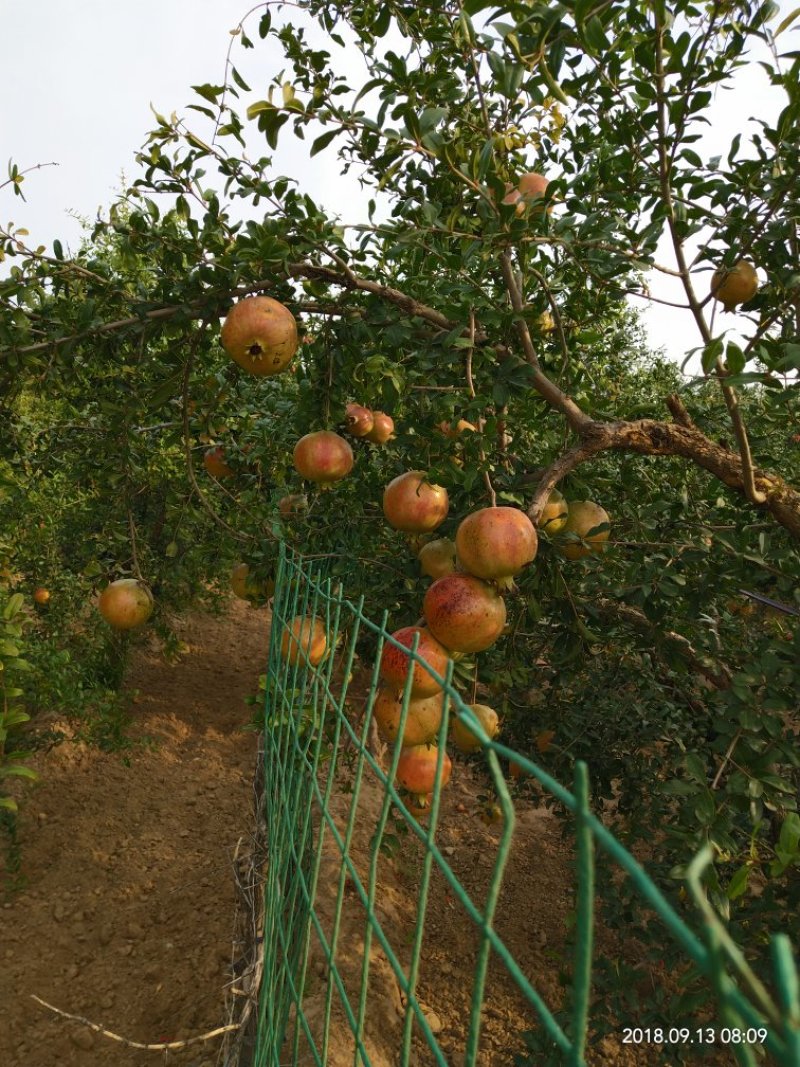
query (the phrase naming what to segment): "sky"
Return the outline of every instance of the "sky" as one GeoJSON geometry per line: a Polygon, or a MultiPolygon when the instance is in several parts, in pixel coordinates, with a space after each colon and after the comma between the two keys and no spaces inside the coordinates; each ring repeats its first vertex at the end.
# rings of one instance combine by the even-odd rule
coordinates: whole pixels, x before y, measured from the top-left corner
{"type": "MultiPolygon", "coordinates": [[[[25,203],[8,188],[0,190],[0,219],[30,230],[29,244],[51,246],[56,237],[67,247],[76,248],[81,236],[79,217],[93,219],[99,210],[104,212],[124,184],[138,175],[134,155],[155,123],[150,105],[162,113],[193,114],[185,106],[200,101],[191,90],[193,84],[221,84],[231,32],[249,8],[239,0],[137,0],[135,7],[102,0],[30,0],[26,3],[0,0],[0,37],[6,45],[0,70],[0,182],[9,158],[23,169],[39,164],[58,163],[30,173],[24,182],[25,203]]],[[[274,159],[279,172],[302,177],[303,188],[316,200],[350,222],[364,219],[366,199],[354,176],[340,177],[334,153],[318,154],[310,167],[301,145],[295,147],[286,136],[274,159]]],[[[749,117],[775,114],[782,106],[782,95],[769,86],[764,71],[755,65],[740,73],[734,92],[718,93],[713,102],[713,122],[703,140],[703,153],[723,152],[735,134],[743,131],[749,117]]],[[[699,341],[689,313],[639,301],[650,343],[680,363],[699,341]]],[[[251,21],[255,50],[233,49],[234,62],[254,90],[266,86],[280,68],[281,54],[259,42],[251,21]]],[[[671,280],[659,274],[652,277],[652,295],[669,300],[682,298],[671,280]]],[[[799,42],[796,28],[783,35],[783,50],[799,42]]],[[[797,0],[782,0],[780,19],[793,10],[797,0]]],[[[670,263],[668,247],[664,246],[660,261],[670,263]]]]}

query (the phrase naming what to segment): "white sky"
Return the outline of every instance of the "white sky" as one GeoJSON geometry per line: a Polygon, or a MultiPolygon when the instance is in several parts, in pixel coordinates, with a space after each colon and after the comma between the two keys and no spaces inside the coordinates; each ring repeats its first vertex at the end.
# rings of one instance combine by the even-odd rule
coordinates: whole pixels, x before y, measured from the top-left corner
{"type": "MultiPolygon", "coordinates": [[[[184,108],[189,103],[203,103],[189,88],[194,84],[221,84],[230,34],[249,7],[240,0],[138,0],[134,6],[101,0],[26,0],[0,0],[0,38],[5,44],[0,72],[0,181],[4,180],[6,163],[10,158],[22,169],[41,163],[59,163],[28,175],[24,184],[26,203],[6,188],[0,192],[0,219],[30,230],[29,244],[51,246],[55,237],[76,248],[82,230],[73,214],[93,219],[99,209],[106,209],[122,185],[121,174],[130,182],[136,175],[134,155],[155,123],[149,103],[162,113],[194,114],[191,123],[200,132],[204,119],[184,108]]],[[[366,219],[365,200],[353,177],[340,179],[334,154],[322,153],[309,164],[301,143],[293,142],[286,128],[275,159],[277,171],[301,179],[305,192],[349,223],[366,219]]],[[[771,88],[762,69],[755,64],[739,75],[735,92],[717,94],[712,124],[702,142],[701,155],[723,153],[735,133],[744,131],[748,117],[774,115],[783,105],[782,95],[771,88]]],[[[689,313],[653,305],[646,310],[645,321],[651,342],[679,361],[699,342],[689,313]]],[[[257,14],[248,25],[256,50],[243,50],[237,41],[232,52],[234,63],[254,90],[265,88],[282,61],[277,49],[267,50],[256,34],[257,14]]],[[[652,279],[652,293],[665,299],[681,299],[669,280],[659,274],[652,279]]],[[[779,41],[784,51],[798,43],[797,29],[791,29],[779,41]]],[[[796,7],[796,0],[781,0],[781,19],[796,7]]],[[[265,142],[257,153],[270,154],[265,142]]]]}

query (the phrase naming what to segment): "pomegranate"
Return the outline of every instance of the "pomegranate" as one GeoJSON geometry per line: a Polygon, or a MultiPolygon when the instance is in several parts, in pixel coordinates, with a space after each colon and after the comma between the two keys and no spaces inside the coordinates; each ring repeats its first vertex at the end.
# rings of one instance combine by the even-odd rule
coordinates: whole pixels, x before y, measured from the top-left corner
{"type": "Polygon", "coordinates": [[[303,478],[319,484],[321,489],[325,489],[351,472],[354,463],[352,448],[342,437],[332,431],[322,430],[304,435],[295,446],[293,455],[294,465],[303,478]]]}
{"type": "Polygon", "coordinates": [[[260,581],[250,573],[250,566],[244,562],[239,562],[232,568],[230,576],[230,586],[235,595],[241,599],[249,601],[266,599],[275,592],[275,581],[270,579],[260,581]]]}
{"type": "Polygon", "coordinates": [[[34,602],[39,605],[44,605],[48,603],[51,597],[50,591],[43,587],[37,587],[34,591],[32,595],[34,602]]]}
{"type": "MultiPolygon", "coordinates": [[[[450,738],[460,751],[468,754],[477,752],[484,746],[468,724],[453,713],[450,722],[450,738]]],[[[491,707],[481,704],[473,704],[469,707],[490,739],[494,738],[499,730],[499,718],[497,714],[491,707]]]]}
{"type": "Polygon", "coordinates": [[[598,526],[610,523],[610,519],[605,509],[590,501],[574,501],[569,504],[567,521],[561,531],[562,535],[575,534],[583,540],[579,541],[569,541],[562,543],[559,547],[561,554],[570,560],[577,560],[592,554],[599,554],[605,550],[603,543],[607,541],[609,536],[609,529],[591,533],[598,526]]]}
{"type": "Polygon", "coordinates": [[[478,432],[475,425],[463,419],[460,419],[455,422],[443,422],[438,425],[439,430],[447,437],[454,440],[458,438],[462,432],[478,432]]]}
{"type": "Polygon", "coordinates": [[[482,509],[467,516],[459,525],[456,535],[456,547],[460,563],[469,573],[481,578],[495,581],[500,589],[510,589],[514,587],[513,577],[536,557],[538,546],[538,540],[535,528],[526,514],[517,508],[509,507],[492,507],[482,509]]]}
{"type": "Polygon", "coordinates": [[[428,817],[431,812],[433,794],[430,792],[422,794],[413,794],[401,789],[399,796],[409,813],[418,819],[428,817]]]}
{"type": "Polygon", "coordinates": [[[384,412],[376,411],[373,414],[373,425],[371,430],[365,435],[365,439],[376,444],[383,444],[394,437],[394,420],[384,412]]]}
{"type": "Polygon", "coordinates": [[[426,628],[415,626],[409,626],[400,629],[391,635],[403,648],[399,648],[388,642],[384,645],[381,658],[379,673],[384,682],[396,692],[403,691],[412,662],[413,668],[410,698],[415,699],[432,696],[440,691],[442,686],[433,676],[423,663],[413,661],[405,649],[411,649],[415,635],[419,634],[417,653],[430,669],[444,678],[450,657],[447,649],[443,647],[426,628]]]}
{"type": "Polygon", "coordinates": [[[537,317],[536,322],[539,329],[542,333],[547,333],[552,332],[555,328],[555,319],[550,311],[545,310],[537,317]]]}
{"type": "Polygon", "coordinates": [[[370,409],[355,403],[349,403],[346,407],[345,419],[348,433],[355,437],[365,437],[373,430],[374,421],[373,413],[370,409]]]}
{"type": "Polygon", "coordinates": [[[424,533],[436,529],[448,515],[449,501],[447,490],[440,486],[429,483],[424,472],[418,471],[411,471],[394,478],[384,490],[383,507],[385,516],[390,525],[396,529],[411,533],[424,533]]]}
{"type": "MultiPolygon", "coordinates": [[[[440,726],[443,714],[444,693],[440,691],[433,696],[417,700],[410,700],[403,732],[401,744],[405,746],[420,744],[434,739],[440,726]]],[[[402,705],[402,695],[386,687],[380,687],[373,706],[373,713],[381,737],[388,742],[394,742],[398,735],[402,705]]]]}
{"type": "Polygon", "coordinates": [[[291,665],[308,662],[311,667],[316,666],[324,659],[327,652],[327,634],[321,619],[301,616],[296,616],[284,631],[281,643],[281,655],[291,665]]]}
{"type": "Polygon", "coordinates": [[[298,347],[298,335],[296,322],[293,315],[284,305],[270,297],[255,296],[243,299],[233,306],[226,318],[221,331],[222,345],[234,361],[248,372],[260,376],[272,376],[284,370],[292,359],[298,347]]]}
{"type": "Polygon", "coordinates": [[[308,497],[304,494],[290,494],[280,499],[278,505],[278,509],[281,516],[285,518],[289,518],[305,512],[308,508],[308,497]]]}
{"type": "MultiPolygon", "coordinates": [[[[502,201],[504,205],[516,205],[516,214],[521,215],[539,199],[545,195],[549,182],[544,176],[536,172],[528,172],[521,176],[516,187],[506,184],[506,194],[502,201]]],[[[535,210],[541,210],[541,205],[537,205],[535,210]]],[[[552,210],[552,206],[548,208],[548,212],[552,210]]]]}
{"type": "Polygon", "coordinates": [[[437,579],[428,589],[424,598],[423,611],[431,634],[451,652],[470,653],[483,651],[492,645],[502,633],[506,622],[506,607],[504,601],[496,589],[472,575],[455,572],[437,579]]]}
{"type": "Polygon", "coordinates": [[[112,628],[122,631],[133,629],[145,623],[151,616],[154,604],[152,595],[145,584],[136,579],[120,579],[108,585],[99,596],[98,609],[105,620],[112,628]]]}
{"type": "Polygon", "coordinates": [[[538,526],[551,535],[560,532],[566,524],[568,513],[568,503],[558,490],[554,489],[549,496],[539,519],[538,526]]]}
{"type": "Polygon", "coordinates": [[[711,292],[715,299],[721,302],[726,312],[732,312],[737,304],[746,303],[754,297],[758,289],[758,277],[752,264],[744,260],[740,260],[731,268],[720,267],[713,274],[711,284],[711,292]]]}
{"type": "MultiPolygon", "coordinates": [[[[410,792],[416,794],[424,794],[432,792],[437,782],[436,767],[439,753],[438,746],[431,744],[421,744],[404,748],[399,759],[396,774],[396,782],[410,792]]],[[[443,787],[449,782],[452,767],[451,760],[445,751],[439,784],[443,787]]]]}
{"type": "Polygon", "coordinates": [[[206,470],[210,475],[216,479],[220,480],[234,475],[234,471],[226,462],[224,449],[220,445],[207,450],[204,454],[203,463],[206,470]]]}
{"type": "Polygon", "coordinates": [[[438,538],[423,545],[417,554],[423,573],[435,579],[456,571],[456,545],[450,538],[438,538]]]}

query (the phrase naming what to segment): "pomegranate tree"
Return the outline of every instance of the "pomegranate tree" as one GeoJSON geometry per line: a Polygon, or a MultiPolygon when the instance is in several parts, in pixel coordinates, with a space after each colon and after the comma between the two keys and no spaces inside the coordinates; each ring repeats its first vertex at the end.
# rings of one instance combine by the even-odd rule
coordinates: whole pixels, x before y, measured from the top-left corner
{"type": "Polygon", "coordinates": [[[450,652],[472,653],[483,651],[492,645],[502,633],[506,623],[506,609],[505,602],[496,589],[470,574],[454,572],[434,581],[425,594],[423,605],[424,616],[431,634],[450,652]]]}
{"type": "Polygon", "coordinates": [[[260,376],[272,376],[282,371],[291,361],[298,347],[298,334],[296,322],[292,314],[284,305],[270,297],[254,296],[239,301],[229,312],[222,327],[221,334],[222,345],[233,360],[249,373],[260,376]]]}
{"type": "Polygon", "coordinates": [[[115,581],[108,585],[101,593],[98,602],[98,608],[103,618],[114,630],[127,631],[143,625],[150,617],[153,611],[154,601],[149,588],[142,582],[136,579],[128,578],[115,581]]]}
{"type": "Polygon", "coordinates": [[[326,489],[350,473],[354,460],[352,449],[346,440],[332,431],[322,430],[307,434],[300,439],[295,446],[293,456],[294,466],[303,478],[318,484],[321,489],[326,489]]]}
{"type": "Polygon", "coordinates": [[[449,653],[427,628],[415,626],[409,626],[400,629],[391,635],[402,647],[397,647],[388,641],[384,646],[380,662],[379,673],[384,682],[396,692],[403,692],[409,671],[413,668],[411,687],[411,699],[415,699],[432,696],[440,691],[442,687],[427,668],[426,664],[440,676],[444,677],[450,657],[449,653]],[[411,649],[416,634],[420,636],[417,653],[425,663],[414,662],[406,649],[411,649]]]}
{"type": "MultiPolygon", "coordinates": [[[[436,769],[439,751],[435,744],[422,744],[404,748],[400,755],[396,772],[396,782],[411,793],[418,794],[426,794],[432,792],[437,782],[436,769]]],[[[452,766],[450,757],[444,752],[439,784],[443,787],[449,782],[452,766]]]]}
{"type": "MultiPolygon", "coordinates": [[[[434,739],[441,724],[443,714],[444,694],[441,690],[430,697],[409,701],[406,720],[403,731],[401,745],[406,746],[420,744],[434,739]]],[[[402,695],[387,687],[380,687],[373,705],[373,714],[381,737],[388,742],[393,742],[398,738],[402,706],[402,695]]]]}
{"type": "Polygon", "coordinates": [[[446,519],[449,508],[449,500],[447,490],[440,486],[428,482],[426,474],[420,471],[409,471],[393,479],[385,488],[383,500],[383,508],[385,516],[390,525],[398,530],[410,533],[425,533],[435,529],[446,519]]]}
{"type": "Polygon", "coordinates": [[[538,548],[538,540],[535,528],[526,514],[517,508],[509,507],[489,507],[470,514],[459,525],[456,535],[456,547],[461,565],[471,574],[486,580],[492,580],[502,589],[509,589],[514,587],[513,577],[525,566],[535,558],[538,548]]]}

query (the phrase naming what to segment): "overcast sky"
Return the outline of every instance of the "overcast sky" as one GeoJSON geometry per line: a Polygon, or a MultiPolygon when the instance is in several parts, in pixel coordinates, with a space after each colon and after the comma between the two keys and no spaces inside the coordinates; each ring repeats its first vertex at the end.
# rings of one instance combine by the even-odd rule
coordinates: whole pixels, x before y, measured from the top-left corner
{"type": "MultiPolygon", "coordinates": [[[[28,175],[24,185],[27,204],[6,189],[0,192],[0,219],[30,230],[30,244],[51,246],[55,238],[76,248],[82,230],[74,215],[94,218],[99,208],[105,211],[123,182],[136,176],[134,155],[155,123],[149,104],[162,113],[185,113],[186,104],[199,101],[189,87],[194,84],[221,84],[231,31],[249,8],[238,0],[138,0],[134,6],[101,0],[29,0],[23,3],[0,0],[0,37],[5,44],[0,72],[0,159],[3,169],[10,158],[22,169],[41,163],[58,163],[28,175]]],[[[735,92],[716,94],[713,122],[702,142],[702,153],[722,152],[736,132],[744,132],[748,117],[773,115],[783,106],[782,95],[769,87],[764,71],[755,65],[740,74],[735,92]]],[[[275,159],[277,171],[301,178],[305,192],[347,221],[362,221],[365,200],[354,179],[339,178],[333,154],[317,155],[311,167],[286,136],[275,159]]],[[[681,362],[686,351],[698,342],[689,314],[656,306],[647,308],[645,319],[650,341],[681,362]]],[[[264,88],[280,67],[280,53],[258,41],[255,22],[250,22],[255,51],[234,47],[234,62],[254,90],[264,88]]],[[[681,299],[660,274],[653,279],[652,293],[666,299],[681,299]]],[[[794,28],[781,38],[782,50],[798,43],[798,32],[794,28]]],[[[796,6],[796,0],[781,0],[781,18],[796,6]]]]}

